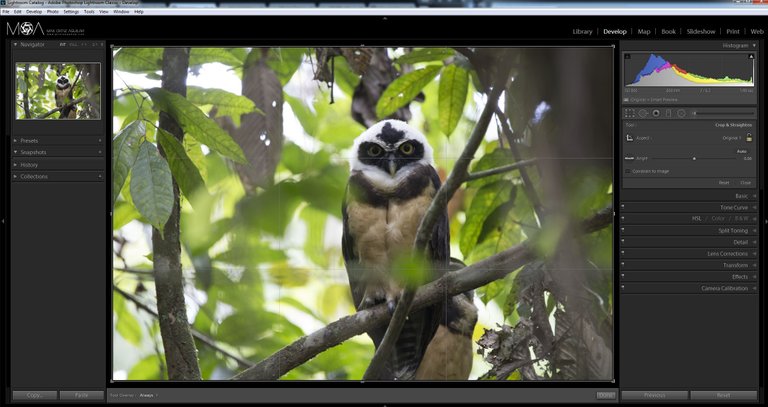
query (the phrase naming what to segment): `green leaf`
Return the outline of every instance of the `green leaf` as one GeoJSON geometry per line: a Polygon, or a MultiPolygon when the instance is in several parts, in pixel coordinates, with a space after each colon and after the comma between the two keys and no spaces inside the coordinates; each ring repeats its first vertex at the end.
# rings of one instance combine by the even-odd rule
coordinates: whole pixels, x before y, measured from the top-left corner
{"type": "MultiPolygon", "coordinates": [[[[120,129],[125,128],[134,121],[143,119],[145,123],[156,123],[158,119],[158,112],[152,109],[152,103],[141,103],[142,99],[147,97],[139,94],[134,95],[124,95],[116,98],[113,103],[113,116],[123,120],[120,129]]],[[[154,141],[154,126],[148,126],[146,129],[145,138],[149,141],[154,141]]]]}
{"type": "Polygon", "coordinates": [[[551,315],[552,311],[553,311],[557,304],[557,300],[555,298],[551,293],[547,293],[546,306],[546,315],[551,315]]]}
{"type": "Polygon", "coordinates": [[[301,64],[304,59],[306,48],[272,48],[270,51],[270,56],[267,62],[268,66],[274,71],[282,86],[283,86],[290,80],[301,64]]]}
{"type": "Polygon", "coordinates": [[[341,56],[334,56],[334,78],[335,82],[343,92],[351,96],[354,94],[354,90],[360,82],[360,76],[355,73],[349,66],[347,60],[341,56]]]}
{"type": "Polygon", "coordinates": [[[543,258],[550,258],[555,254],[563,234],[566,229],[567,221],[563,216],[548,216],[546,224],[542,228],[539,234],[535,239],[534,246],[538,254],[543,258]]]}
{"type": "MultiPolygon", "coordinates": [[[[352,307],[356,304],[352,304],[353,298],[352,300],[349,284],[331,283],[326,285],[318,297],[317,302],[315,305],[325,317],[333,317],[337,311],[340,305],[352,307]]],[[[350,310],[354,313],[354,307],[350,310]]]]}
{"type": "Polygon", "coordinates": [[[324,243],[326,222],[328,217],[328,213],[322,211],[307,205],[301,212],[300,217],[305,222],[307,230],[304,246],[304,252],[311,261],[318,266],[324,268],[329,268],[329,257],[325,250],[324,243]]]}
{"type": "Polygon", "coordinates": [[[293,267],[286,261],[273,264],[268,270],[268,273],[272,281],[276,284],[283,287],[300,287],[306,285],[309,280],[310,272],[307,268],[293,267]]]}
{"type": "Polygon", "coordinates": [[[196,166],[187,155],[183,146],[173,135],[162,129],[158,129],[157,138],[165,153],[167,161],[174,179],[175,179],[181,190],[194,206],[198,200],[194,199],[195,195],[199,188],[207,195],[208,193],[203,180],[196,166]]]}
{"type": "Polygon", "coordinates": [[[26,82],[23,78],[19,78],[17,82],[18,86],[18,92],[23,94],[23,93],[27,92],[27,86],[26,82]]]}
{"type": "Polygon", "coordinates": [[[315,136],[318,124],[318,119],[316,114],[300,99],[284,93],[284,99],[290,106],[294,114],[299,121],[306,133],[312,136],[315,136]]]}
{"type": "Polygon", "coordinates": [[[160,364],[161,364],[161,357],[155,354],[152,354],[142,359],[135,365],[133,367],[128,374],[127,379],[130,380],[160,380],[164,379],[161,374],[160,364]]]}
{"type": "Polygon", "coordinates": [[[266,189],[263,193],[245,198],[240,203],[242,218],[248,226],[254,227],[276,236],[282,236],[291,220],[295,211],[299,205],[303,201],[299,184],[290,180],[286,180],[266,189]]]}
{"type": "Polygon", "coordinates": [[[121,48],[115,55],[113,59],[113,69],[120,71],[136,73],[144,73],[155,72],[162,69],[163,48],[133,48],[129,47],[127,48],[121,48]]]}
{"type": "Polygon", "coordinates": [[[490,301],[496,297],[503,291],[505,284],[503,279],[493,281],[486,285],[478,288],[476,292],[482,302],[486,304],[490,301]]]}
{"type": "Polygon", "coordinates": [[[331,348],[321,353],[304,365],[325,374],[325,379],[336,380],[360,380],[364,373],[374,352],[374,348],[370,341],[366,343],[362,343],[352,340],[348,340],[337,346],[331,348]]]}
{"type": "Polygon", "coordinates": [[[344,116],[337,113],[332,113],[323,118],[327,121],[320,125],[316,137],[320,141],[329,144],[338,149],[344,149],[349,147],[354,143],[354,139],[364,131],[365,127],[352,119],[348,113],[344,116]]]}
{"type": "MultiPolygon", "coordinates": [[[[514,161],[512,154],[508,149],[502,148],[496,148],[495,150],[481,157],[473,167],[471,172],[478,172],[495,168],[510,164],[514,161]]],[[[492,184],[509,176],[509,172],[476,179],[467,183],[468,186],[473,187],[481,187],[487,185],[492,184]]]]}
{"type": "Polygon", "coordinates": [[[517,192],[517,188],[515,185],[511,192],[509,201],[501,205],[493,211],[487,216],[477,240],[478,242],[482,242],[488,238],[494,236],[498,232],[503,232],[511,226],[518,226],[516,223],[512,222],[509,213],[514,209],[517,192]]]}
{"type": "Polygon", "coordinates": [[[236,57],[239,61],[244,62],[247,56],[248,52],[249,51],[245,48],[232,48],[227,50],[236,57]]]}
{"type": "Polygon", "coordinates": [[[183,144],[185,151],[187,155],[197,168],[203,180],[207,180],[207,166],[205,162],[205,156],[202,150],[201,145],[198,141],[191,137],[185,137],[182,144],[183,144]]]}
{"type": "Polygon", "coordinates": [[[424,48],[420,49],[417,49],[397,58],[395,62],[399,64],[412,64],[420,62],[435,61],[441,61],[455,54],[454,50],[449,48],[424,48]]]}
{"type": "Polygon", "coordinates": [[[131,123],[118,133],[113,141],[112,162],[112,170],[113,174],[112,185],[112,202],[114,206],[116,200],[122,189],[126,179],[136,159],[139,148],[139,142],[141,138],[146,132],[146,127],[144,121],[136,120],[131,123]]]}
{"type": "Polygon", "coordinates": [[[318,171],[324,168],[330,164],[331,156],[327,151],[321,150],[315,153],[310,153],[305,151],[295,144],[287,141],[283,148],[281,162],[284,167],[294,174],[299,174],[318,171]]]}
{"type": "Polygon", "coordinates": [[[228,116],[232,118],[236,126],[240,126],[240,116],[249,113],[256,111],[263,114],[261,110],[256,108],[255,104],[251,100],[244,96],[239,95],[219,89],[211,89],[192,86],[187,86],[187,100],[198,105],[213,105],[217,108],[216,117],[224,116],[228,116]]]}
{"type": "Polygon", "coordinates": [[[236,242],[231,250],[222,253],[214,257],[214,261],[219,261],[231,264],[244,265],[252,265],[282,261],[288,259],[284,252],[261,245],[249,245],[244,243],[236,242]]]}
{"type": "Polygon", "coordinates": [[[441,130],[448,136],[454,131],[462,115],[467,96],[469,84],[469,76],[468,71],[456,65],[448,65],[442,72],[440,77],[438,102],[439,110],[439,119],[441,130]]]}
{"type": "Polygon", "coordinates": [[[207,63],[217,62],[234,67],[242,65],[242,60],[237,57],[227,49],[223,48],[192,48],[190,53],[189,66],[201,65],[207,63]]]}
{"type": "MultiPolygon", "coordinates": [[[[248,312],[240,311],[233,314],[224,319],[220,325],[217,334],[217,338],[229,344],[237,346],[253,346],[256,338],[259,342],[256,343],[261,346],[261,340],[268,336],[272,336],[277,332],[284,330],[288,330],[292,331],[296,328],[286,319],[281,315],[264,310],[259,310],[259,312],[248,312]]],[[[298,339],[299,335],[294,339],[298,339]]]]}
{"type": "Polygon", "coordinates": [[[474,248],[481,232],[486,218],[498,207],[509,201],[511,192],[513,187],[512,183],[507,181],[501,181],[480,188],[472,200],[470,207],[466,214],[466,220],[461,230],[460,244],[460,248],[464,256],[468,257],[474,248]]]}
{"type": "Polygon", "coordinates": [[[185,132],[213,150],[240,163],[248,163],[242,150],[229,134],[208,117],[198,108],[181,95],[158,88],[153,88],[146,91],[152,99],[156,107],[172,116],[181,126],[185,132]]]}
{"type": "MultiPolygon", "coordinates": [[[[306,48],[272,48],[268,50],[266,64],[274,71],[280,83],[283,87],[292,77],[303,61],[306,48]]],[[[263,52],[261,48],[254,48],[248,55],[245,62],[245,66],[251,66],[262,58],[263,52]]]]}
{"type": "Polygon", "coordinates": [[[337,165],[332,165],[324,168],[316,175],[309,177],[304,177],[297,185],[298,192],[305,202],[309,203],[315,208],[323,210],[332,215],[338,216],[340,209],[340,203],[343,198],[344,191],[349,174],[348,170],[345,166],[337,165]]]}
{"type": "Polygon", "coordinates": [[[422,257],[407,255],[396,257],[393,262],[392,273],[398,282],[412,288],[417,288],[424,284],[430,280],[430,267],[422,257]]]}
{"type": "Polygon", "coordinates": [[[124,298],[120,294],[116,293],[113,296],[113,308],[116,315],[115,329],[125,340],[136,346],[140,345],[142,337],[142,333],[140,325],[132,313],[126,306],[124,298]]]}
{"type": "Polygon", "coordinates": [[[171,172],[168,164],[153,144],[145,141],[140,146],[137,157],[132,169],[130,191],[134,204],[141,214],[156,228],[162,233],[165,224],[170,216],[174,201],[174,196],[171,172]]]}
{"type": "Polygon", "coordinates": [[[383,93],[377,103],[376,110],[377,116],[382,119],[394,113],[401,107],[409,103],[412,99],[418,95],[422,88],[435,78],[443,67],[440,65],[431,65],[424,68],[413,71],[403,75],[393,81],[383,93]]]}
{"type": "Polygon", "coordinates": [[[133,220],[138,219],[139,215],[135,209],[130,203],[123,201],[117,201],[114,206],[113,215],[113,230],[119,229],[133,220]]]}
{"type": "MultiPolygon", "coordinates": [[[[478,239],[479,243],[474,248],[466,259],[467,263],[471,264],[491,256],[520,242],[526,237],[521,226],[517,221],[517,217],[514,213],[519,204],[515,203],[508,203],[501,206],[489,215],[483,225],[483,229],[478,239]]],[[[512,192],[514,198],[509,199],[520,200],[523,194],[517,194],[514,188],[512,192]]],[[[530,210],[530,206],[526,209],[530,210]]]]}
{"type": "Polygon", "coordinates": [[[210,203],[204,207],[210,210],[199,215],[197,208],[194,213],[186,212],[182,212],[182,222],[181,226],[182,240],[191,256],[204,256],[208,254],[209,249],[223,237],[232,227],[232,218],[224,218],[211,222],[211,215],[210,211],[212,205],[210,203]]]}
{"type": "Polygon", "coordinates": [[[504,318],[512,317],[517,309],[518,297],[518,291],[521,291],[520,282],[517,278],[525,266],[518,268],[504,277],[503,281],[505,281],[505,288],[507,291],[507,297],[505,298],[503,303],[499,304],[501,307],[501,312],[504,316],[504,318]]]}
{"type": "Polygon", "coordinates": [[[208,380],[212,379],[213,372],[214,372],[221,362],[219,356],[218,352],[210,348],[207,348],[205,344],[200,343],[196,340],[198,352],[198,357],[201,376],[203,380],[208,380]]]}
{"type": "Polygon", "coordinates": [[[282,296],[277,299],[279,303],[288,305],[308,315],[321,322],[326,323],[328,321],[325,319],[314,310],[310,308],[307,304],[305,304],[301,301],[295,298],[286,296],[282,296]]]}

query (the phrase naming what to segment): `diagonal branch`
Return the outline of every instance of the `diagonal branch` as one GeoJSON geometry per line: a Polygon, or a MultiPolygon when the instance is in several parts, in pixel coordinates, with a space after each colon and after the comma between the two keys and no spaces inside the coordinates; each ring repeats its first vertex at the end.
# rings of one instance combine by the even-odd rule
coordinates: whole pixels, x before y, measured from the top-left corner
{"type": "Polygon", "coordinates": [[[88,96],[83,96],[59,107],[52,109],[47,112],[36,117],[38,119],[44,119],[55,113],[60,111],[71,107],[82,102],[88,98],[88,96]]]}
{"type": "MultiPolygon", "coordinates": [[[[252,380],[257,381],[276,380],[291,370],[305,363],[316,355],[353,337],[364,333],[387,322],[389,315],[386,304],[382,304],[342,318],[296,341],[255,365],[234,376],[231,380],[252,380]]],[[[506,250],[457,271],[448,272],[440,278],[419,288],[412,303],[412,310],[419,310],[444,299],[444,295],[455,295],[477,288],[504,277],[511,272],[536,259],[538,255],[531,240],[527,240],[506,250]]],[[[613,208],[609,207],[600,211],[594,216],[581,222],[580,233],[591,233],[604,228],[611,224],[613,219],[613,208]]]]}
{"type": "MultiPolygon", "coordinates": [[[[545,212],[537,193],[534,188],[533,184],[527,171],[525,168],[520,168],[519,172],[522,180],[525,193],[532,205],[540,223],[544,220],[545,212]]],[[[505,113],[498,106],[495,113],[499,119],[503,135],[505,136],[507,140],[514,159],[519,163],[522,159],[520,152],[515,141],[513,132],[509,124],[509,120],[505,113]]]]}
{"type": "Polygon", "coordinates": [[[469,173],[464,181],[467,182],[491,176],[516,170],[520,170],[524,167],[536,164],[539,159],[534,158],[525,160],[502,166],[486,170],[469,173]]]}
{"type": "MultiPolygon", "coordinates": [[[[414,245],[414,253],[422,253],[433,233],[441,214],[445,211],[448,202],[467,177],[469,165],[472,160],[484,137],[497,105],[497,101],[503,90],[504,86],[496,86],[489,92],[487,102],[474,128],[464,149],[450,174],[435,195],[418,228],[414,245]]],[[[387,330],[364,375],[364,380],[375,380],[380,379],[384,369],[385,362],[389,357],[404,325],[415,297],[416,289],[408,286],[399,300],[387,330]]]]}

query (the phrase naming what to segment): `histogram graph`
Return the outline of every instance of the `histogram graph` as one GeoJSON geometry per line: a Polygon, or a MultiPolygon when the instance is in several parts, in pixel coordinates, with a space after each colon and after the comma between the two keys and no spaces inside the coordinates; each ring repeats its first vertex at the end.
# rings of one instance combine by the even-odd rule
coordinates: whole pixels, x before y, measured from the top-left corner
{"type": "Polygon", "coordinates": [[[754,55],[750,53],[646,53],[628,53],[624,55],[624,70],[625,86],[632,87],[754,87],[754,55]]]}

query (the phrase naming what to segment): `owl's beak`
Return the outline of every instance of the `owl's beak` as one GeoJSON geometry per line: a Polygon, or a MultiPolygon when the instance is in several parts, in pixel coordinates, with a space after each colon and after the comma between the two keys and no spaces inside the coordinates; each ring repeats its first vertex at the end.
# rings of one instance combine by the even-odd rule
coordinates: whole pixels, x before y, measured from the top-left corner
{"type": "Polygon", "coordinates": [[[390,175],[394,177],[395,174],[397,169],[396,166],[396,164],[393,158],[390,158],[388,167],[390,174],[390,175]]]}

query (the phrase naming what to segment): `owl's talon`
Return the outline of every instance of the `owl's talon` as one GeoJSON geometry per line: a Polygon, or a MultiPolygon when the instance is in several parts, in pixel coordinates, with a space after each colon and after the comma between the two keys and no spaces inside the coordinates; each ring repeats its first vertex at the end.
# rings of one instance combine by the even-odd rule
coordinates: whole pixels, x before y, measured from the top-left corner
{"type": "Polygon", "coordinates": [[[373,298],[367,297],[362,300],[358,308],[360,309],[364,309],[372,307],[374,304],[375,306],[375,301],[373,298]]]}
{"type": "Polygon", "coordinates": [[[386,282],[382,283],[369,283],[366,287],[363,297],[358,309],[366,309],[385,302],[390,315],[393,313],[396,305],[401,293],[401,289],[393,282],[386,282]]]}
{"type": "Polygon", "coordinates": [[[391,300],[387,302],[387,308],[390,315],[393,315],[396,307],[396,302],[393,300],[391,300]]]}

